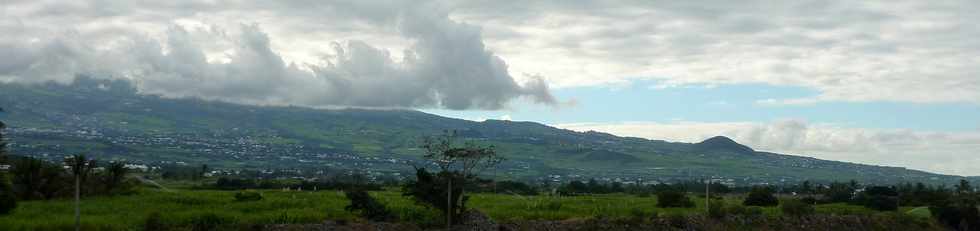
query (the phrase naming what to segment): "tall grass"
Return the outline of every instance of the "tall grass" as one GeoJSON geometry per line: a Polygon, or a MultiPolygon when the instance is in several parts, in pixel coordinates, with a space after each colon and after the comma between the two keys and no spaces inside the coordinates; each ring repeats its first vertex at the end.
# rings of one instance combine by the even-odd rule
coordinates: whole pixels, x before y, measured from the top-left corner
{"type": "MultiPolygon", "coordinates": [[[[154,213],[160,214],[153,221],[167,226],[190,230],[194,225],[215,223],[240,227],[257,224],[306,223],[320,223],[326,220],[358,220],[357,216],[343,209],[350,203],[340,191],[300,192],[294,191],[262,190],[263,199],[256,201],[235,201],[235,191],[194,190],[182,190],[165,191],[144,188],[136,194],[127,196],[84,198],[81,206],[83,230],[141,230],[147,218],[154,213]]],[[[634,218],[639,211],[666,216],[700,214],[705,212],[703,200],[693,208],[656,208],[657,198],[618,194],[565,197],[504,195],[498,194],[473,194],[468,205],[485,213],[494,219],[502,222],[522,220],[559,220],[583,218],[634,218]]],[[[73,209],[71,200],[52,200],[48,201],[22,201],[10,215],[0,216],[0,226],[5,230],[73,230],[73,209]]],[[[439,211],[416,204],[396,191],[370,192],[376,198],[390,208],[402,222],[409,222],[428,227],[439,226],[444,221],[439,211]]],[[[862,207],[843,204],[816,205],[816,213],[833,214],[871,214],[875,212],[862,207]]],[[[762,208],[764,215],[779,216],[781,212],[776,207],[762,208]]],[[[725,198],[723,203],[730,204],[742,203],[736,198],[725,198]]]]}

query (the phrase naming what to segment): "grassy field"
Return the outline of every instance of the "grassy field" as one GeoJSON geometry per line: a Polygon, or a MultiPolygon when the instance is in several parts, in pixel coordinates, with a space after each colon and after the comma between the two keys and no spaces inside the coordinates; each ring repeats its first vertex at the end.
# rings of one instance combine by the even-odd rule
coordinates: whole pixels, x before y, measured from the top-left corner
{"type": "MultiPolygon", "coordinates": [[[[82,222],[86,230],[130,230],[141,229],[148,217],[155,213],[161,223],[180,226],[204,222],[215,222],[223,224],[270,224],[293,223],[319,223],[325,220],[357,220],[357,216],[343,209],[349,202],[340,191],[292,191],[270,190],[262,191],[264,200],[249,202],[235,202],[234,191],[192,190],[182,189],[167,191],[152,189],[143,189],[136,194],[125,196],[84,198],[82,202],[82,222]]],[[[599,217],[624,218],[641,214],[649,215],[692,214],[704,213],[703,200],[696,199],[698,205],[694,208],[656,208],[657,198],[615,194],[609,195],[562,197],[503,195],[498,194],[474,194],[470,200],[469,206],[482,211],[498,221],[530,220],[558,220],[599,217]]],[[[64,230],[73,228],[73,200],[53,200],[49,201],[22,201],[12,214],[0,217],[0,226],[8,230],[64,230]]],[[[414,204],[409,198],[403,197],[396,190],[371,193],[395,212],[402,221],[426,225],[438,225],[443,217],[435,210],[414,204]]],[[[872,210],[857,206],[840,204],[817,205],[817,213],[852,214],[873,214],[872,210]]],[[[781,215],[778,207],[762,208],[763,213],[772,216],[781,215]]],[[[740,202],[737,198],[726,198],[725,204],[736,204],[740,202]]],[[[906,211],[914,208],[902,208],[906,211]]]]}
{"type": "MultiPolygon", "coordinates": [[[[219,218],[222,223],[245,224],[316,223],[328,219],[353,220],[356,216],[342,209],[349,203],[340,191],[303,192],[270,190],[262,191],[264,200],[252,202],[237,202],[233,200],[234,191],[178,190],[169,192],[154,190],[144,190],[135,195],[114,197],[97,197],[84,199],[82,204],[83,224],[91,229],[122,230],[141,227],[145,219],[153,213],[159,213],[162,221],[167,224],[193,224],[198,219],[207,215],[219,218]]],[[[656,197],[639,197],[627,195],[606,195],[567,197],[527,196],[483,194],[475,194],[471,199],[470,206],[483,211],[498,221],[521,220],[561,220],[575,218],[587,218],[603,216],[616,218],[633,216],[639,211],[645,214],[691,214],[704,212],[703,202],[694,208],[656,208],[656,197]]],[[[0,217],[0,224],[13,230],[28,229],[58,229],[71,227],[73,223],[72,200],[21,202],[19,208],[11,215],[0,217]]],[[[372,194],[388,206],[404,221],[425,224],[438,224],[442,217],[434,210],[416,205],[395,191],[373,192],[372,194]]],[[[839,204],[817,206],[817,212],[845,214],[869,214],[874,212],[863,207],[839,204]]],[[[776,207],[762,208],[765,214],[776,216],[780,213],[776,207]]],[[[734,199],[730,199],[726,203],[739,203],[734,199]]]]}

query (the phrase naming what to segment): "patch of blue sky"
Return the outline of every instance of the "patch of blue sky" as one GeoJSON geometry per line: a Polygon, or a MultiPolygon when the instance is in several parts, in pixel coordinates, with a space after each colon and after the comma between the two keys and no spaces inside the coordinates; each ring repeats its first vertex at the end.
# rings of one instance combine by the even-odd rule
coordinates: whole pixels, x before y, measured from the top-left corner
{"type": "Polygon", "coordinates": [[[520,121],[532,121],[549,124],[592,122],[603,123],[642,121],[666,123],[676,121],[719,122],[769,122],[782,119],[799,119],[814,123],[829,123],[844,127],[890,129],[906,129],[922,131],[980,131],[980,105],[964,103],[855,102],[822,102],[800,105],[774,105],[760,104],[759,101],[770,99],[780,100],[812,97],[820,94],[816,90],[801,87],[760,84],[743,84],[710,86],[698,85],[687,85],[659,88],[656,81],[639,81],[628,85],[579,87],[556,89],[552,92],[562,101],[574,101],[575,105],[566,105],[556,108],[534,104],[520,100],[516,101],[507,109],[496,111],[477,110],[465,111],[437,110],[424,111],[450,117],[475,120],[486,119],[499,119],[505,116],[520,121]]]}

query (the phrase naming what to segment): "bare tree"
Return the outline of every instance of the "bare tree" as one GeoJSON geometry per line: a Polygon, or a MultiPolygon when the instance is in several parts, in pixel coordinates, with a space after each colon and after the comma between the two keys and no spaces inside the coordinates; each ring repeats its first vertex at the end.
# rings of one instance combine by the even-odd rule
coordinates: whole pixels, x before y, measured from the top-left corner
{"type": "Polygon", "coordinates": [[[468,179],[474,177],[476,173],[497,165],[505,159],[498,156],[493,145],[485,146],[479,145],[473,142],[465,142],[461,144],[457,141],[458,137],[456,131],[445,131],[441,136],[429,137],[425,138],[422,146],[426,151],[424,157],[431,160],[437,164],[442,172],[445,172],[448,177],[447,182],[448,186],[447,195],[447,207],[446,211],[447,221],[447,226],[451,226],[452,222],[452,216],[463,211],[454,211],[461,206],[453,206],[461,203],[465,194],[465,186],[468,179]],[[457,197],[457,201],[453,201],[452,191],[452,187],[454,175],[458,175],[460,180],[457,184],[462,189],[457,197]]]}
{"type": "Polygon", "coordinates": [[[470,142],[459,143],[456,131],[445,131],[441,136],[429,137],[425,138],[422,148],[426,150],[424,157],[433,161],[440,167],[440,170],[447,172],[457,172],[467,178],[473,177],[476,173],[495,166],[505,159],[497,155],[493,145],[483,146],[470,142]]]}

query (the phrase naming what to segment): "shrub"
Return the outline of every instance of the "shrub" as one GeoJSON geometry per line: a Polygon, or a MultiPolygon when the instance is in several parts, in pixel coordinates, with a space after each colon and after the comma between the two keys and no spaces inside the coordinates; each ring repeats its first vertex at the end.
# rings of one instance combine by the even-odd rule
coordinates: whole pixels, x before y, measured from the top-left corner
{"type": "Polygon", "coordinates": [[[897,197],[878,196],[872,196],[865,201],[864,206],[873,209],[880,211],[896,211],[898,208],[897,197]]]}
{"type": "Polygon", "coordinates": [[[764,214],[763,210],[759,207],[749,206],[750,207],[745,207],[745,214],[743,215],[747,216],[758,217],[764,215],[764,214]]]}
{"type": "Polygon", "coordinates": [[[778,200],[773,194],[772,190],[767,187],[754,187],[750,192],[744,201],[742,205],[751,206],[767,206],[765,207],[775,206],[779,204],[778,200]]]}
{"type": "Polygon", "coordinates": [[[658,201],[657,206],[662,208],[675,207],[683,207],[687,208],[690,207],[694,207],[694,203],[682,192],[674,191],[662,191],[657,193],[657,197],[658,201]]]}
{"type": "Polygon", "coordinates": [[[542,199],[544,200],[539,200],[531,203],[530,209],[535,210],[539,210],[556,211],[560,210],[562,206],[562,202],[561,201],[552,199],[553,200],[542,199]]]}
{"type": "Polygon", "coordinates": [[[452,173],[443,171],[437,174],[430,173],[423,168],[416,169],[416,180],[409,182],[403,186],[402,195],[410,197],[418,204],[423,205],[430,206],[444,212],[448,212],[454,217],[459,217],[465,209],[465,206],[468,200],[468,196],[461,196],[464,187],[458,182],[464,182],[462,176],[457,173],[452,173]],[[452,192],[451,203],[447,202],[447,190],[452,192]],[[451,190],[448,185],[450,178],[453,182],[451,190]]]}
{"type": "Polygon", "coordinates": [[[15,209],[17,205],[16,200],[17,199],[13,191],[13,188],[7,180],[6,175],[0,172],[0,215],[8,214],[14,209],[15,209]]]}
{"type": "Polygon", "coordinates": [[[863,193],[859,194],[857,198],[854,199],[854,203],[862,206],[880,211],[894,211],[898,209],[898,193],[895,188],[882,186],[873,186],[867,188],[863,193]]]}
{"type": "Polygon", "coordinates": [[[708,213],[709,217],[718,219],[726,217],[729,213],[730,211],[726,207],[723,201],[718,200],[716,201],[711,201],[711,202],[708,207],[708,213]]]}
{"type": "MultiPolygon", "coordinates": [[[[533,187],[527,184],[521,182],[511,181],[501,181],[495,183],[496,190],[499,192],[504,192],[516,194],[521,195],[538,195],[537,190],[533,187]]],[[[490,190],[482,190],[488,192],[490,190]]]]}
{"type": "Polygon", "coordinates": [[[641,208],[632,208],[630,212],[631,219],[637,220],[641,220],[651,217],[649,216],[650,214],[649,213],[641,208]]]}
{"type": "Polygon", "coordinates": [[[811,196],[809,196],[802,198],[800,201],[806,204],[813,205],[817,203],[817,199],[816,198],[811,196]]]}
{"type": "Polygon", "coordinates": [[[345,191],[346,197],[351,200],[351,204],[345,207],[345,210],[353,212],[360,211],[361,216],[372,221],[385,221],[392,220],[393,216],[391,212],[382,204],[369,195],[366,191],[360,190],[345,191]]]}
{"type": "Polygon", "coordinates": [[[444,214],[440,214],[435,210],[419,206],[410,206],[408,207],[404,207],[394,210],[397,214],[397,217],[401,223],[402,222],[416,224],[422,227],[435,227],[444,225],[445,219],[444,214]]]}
{"type": "Polygon", "coordinates": [[[194,218],[191,222],[193,231],[205,231],[216,230],[220,225],[225,224],[230,222],[229,220],[219,216],[213,213],[206,213],[202,215],[194,218]]]}
{"type": "Polygon", "coordinates": [[[254,201],[258,201],[263,199],[262,195],[258,192],[252,191],[239,191],[241,192],[237,192],[234,196],[236,201],[241,202],[254,201]]]}
{"type": "Polygon", "coordinates": [[[808,204],[800,200],[785,200],[780,206],[781,210],[784,215],[788,215],[797,217],[814,214],[815,210],[811,204],[808,204]]]}
{"type": "Polygon", "coordinates": [[[275,224],[285,224],[298,223],[299,220],[294,216],[290,216],[287,212],[283,211],[285,212],[280,213],[280,215],[272,219],[272,223],[275,224]]]}
{"type": "Polygon", "coordinates": [[[756,217],[762,215],[762,210],[758,207],[747,207],[740,204],[727,204],[722,200],[713,200],[709,206],[709,210],[708,216],[712,218],[719,219],[724,218],[728,216],[749,217],[756,217]]]}
{"type": "Polygon", "coordinates": [[[971,230],[968,228],[973,228],[972,230],[980,230],[980,210],[978,210],[976,203],[970,202],[951,203],[947,202],[928,207],[932,215],[940,222],[954,229],[963,230],[971,230]]]}
{"type": "Polygon", "coordinates": [[[732,215],[739,216],[744,216],[748,215],[747,207],[740,204],[730,204],[732,205],[727,205],[725,208],[727,213],[732,215]]]}
{"type": "Polygon", "coordinates": [[[149,231],[160,231],[167,230],[167,227],[163,224],[161,216],[159,212],[152,212],[145,218],[144,223],[144,229],[142,230],[149,231]]]}
{"type": "Polygon", "coordinates": [[[660,217],[660,213],[656,210],[652,210],[648,212],[648,217],[652,219],[656,219],[660,217]]]}
{"type": "Polygon", "coordinates": [[[824,193],[824,198],[826,203],[833,203],[848,202],[852,199],[855,189],[855,185],[846,183],[834,182],[829,185],[829,188],[826,189],[824,193]]]}
{"type": "Polygon", "coordinates": [[[739,204],[732,204],[725,206],[725,212],[730,215],[742,217],[747,218],[754,218],[762,216],[764,214],[762,209],[760,207],[752,206],[746,206],[739,204]]]}

